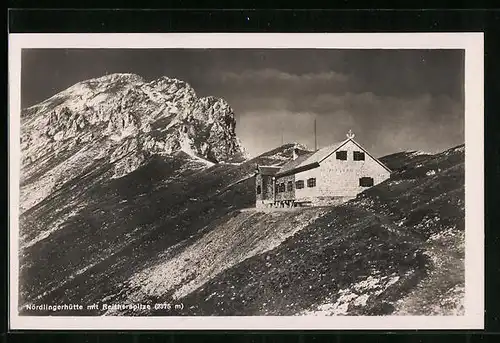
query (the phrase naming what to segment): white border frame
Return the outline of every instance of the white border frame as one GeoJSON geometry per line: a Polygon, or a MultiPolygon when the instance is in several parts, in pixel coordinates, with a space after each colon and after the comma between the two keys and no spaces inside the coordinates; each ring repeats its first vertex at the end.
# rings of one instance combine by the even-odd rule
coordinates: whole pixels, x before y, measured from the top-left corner
{"type": "Polygon", "coordinates": [[[10,297],[9,330],[37,329],[90,330],[214,330],[335,330],[384,329],[389,330],[412,329],[484,329],[484,195],[483,92],[484,69],[483,64],[483,33],[286,33],[143,33],[137,34],[9,34],[9,185],[10,297]],[[18,218],[20,151],[20,125],[21,49],[26,48],[104,48],[307,48],[324,49],[465,49],[465,55],[465,194],[466,208],[465,215],[466,229],[465,316],[439,316],[309,317],[129,317],[42,317],[18,315],[18,218]]]}

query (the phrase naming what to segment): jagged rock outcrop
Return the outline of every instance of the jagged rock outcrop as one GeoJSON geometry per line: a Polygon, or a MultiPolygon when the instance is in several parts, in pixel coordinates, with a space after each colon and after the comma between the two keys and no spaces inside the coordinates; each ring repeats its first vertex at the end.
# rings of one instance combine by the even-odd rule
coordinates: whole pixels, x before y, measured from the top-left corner
{"type": "Polygon", "coordinates": [[[112,74],[78,83],[46,100],[23,111],[21,115],[21,211],[28,209],[42,200],[56,188],[97,163],[113,163],[114,177],[120,177],[133,171],[153,155],[167,155],[182,151],[194,157],[205,159],[211,162],[244,161],[245,152],[235,132],[235,122],[233,110],[224,99],[212,97],[198,98],[193,88],[186,82],[166,77],[149,82],[134,74],[112,74]]]}

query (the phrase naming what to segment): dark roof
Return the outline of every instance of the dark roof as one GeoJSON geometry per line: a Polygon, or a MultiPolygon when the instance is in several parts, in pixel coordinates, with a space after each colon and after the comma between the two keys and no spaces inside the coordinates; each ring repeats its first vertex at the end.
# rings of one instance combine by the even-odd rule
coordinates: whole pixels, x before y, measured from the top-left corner
{"type": "Polygon", "coordinates": [[[347,142],[349,140],[343,140],[345,141],[338,142],[324,147],[316,151],[310,158],[306,160],[302,166],[307,165],[313,164],[317,164],[321,162],[326,158],[336,151],[339,148],[347,142]]]}
{"type": "Polygon", "coordinates": [[[298,172],[314,168],[319,166],[319,162],[321,162],[324,158],[332,153],[347,141],[343,141],[322,148],[316,151],[301,155],[298,158],[287,163],[281,168],[278,174],[281,176],[298,172]]]}
{"type": "Polygon", "coordinates": [[[259,173],[262,175],[274,175],[279,171],[281,167],[279,166],[258,166],[259,173]]]}
{"type": "Polygon", "coordinates": [[[314,152],[310,152],[302,155],[299,155],[296,159],[289,162],[283,165],[279,171],[280,174],[285,173],[291,170],[294,170],[306,160],[314,154],[314,152]]]}

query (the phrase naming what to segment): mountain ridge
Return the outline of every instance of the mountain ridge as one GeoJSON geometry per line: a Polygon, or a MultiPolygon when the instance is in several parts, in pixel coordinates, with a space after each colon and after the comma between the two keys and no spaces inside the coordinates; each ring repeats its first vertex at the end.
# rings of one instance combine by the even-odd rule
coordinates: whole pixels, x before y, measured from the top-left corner
{"type": "Polygon", "coordinates": [[[135,170],[154,154],[167,155],[183,151],[195,158],[202,158],[210,163],[225,162],[240,162],[246,159],[246,152],[235,132],[236,124],[233,110],[226,101],[212,96],[198,98],[193,88],[186,82],[164,76],[149,82],[135,74],[112,74],[80,82],[40,103],[22,111],[21,142],[22,165],[21,174],[21,210],[24,211],[43,200],[48,194],[78,174],[80,169],[90,168],[109,155],[109,163],[114,163],[115,172],[113,177],[121,177],[135,170]]]}

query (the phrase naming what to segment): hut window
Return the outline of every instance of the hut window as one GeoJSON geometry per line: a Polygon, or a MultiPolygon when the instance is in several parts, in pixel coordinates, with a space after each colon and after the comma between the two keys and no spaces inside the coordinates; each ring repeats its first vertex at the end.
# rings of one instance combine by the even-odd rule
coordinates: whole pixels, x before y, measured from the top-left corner
{"type": "Polygon", "coordinates": [[[257,187],[257,194],[261,194],[261,187],[259,184],[257,187]]]}
{"type": "Polygon", "coordinates": [[[293,183],[292,181],[288,181],[287,186],[287,191],[289,192],[293,191],[293,183]]]}
{"type": "Polygon", "coordinates": [[[310,187],[315,187],[316,185],[316,178],[309,178],[307,181],[307,186],[310,187]]]}
{"type": "Polygon", "coordinates": [[[303,180],[299,180],[297,181],[296,182],[296,189],[303,189],[304,187],[304,182],[303,180]]]}
{"type": "Polygon", "coordinates": [[[359,179],[359,186],[364,187],[370,187],[374,185],[374,181],[373,178],[369,177],[363,177],[359,179]]]}
{"type": "Polygon", "coordinates": [[[336,159],[341,160],[347,160],[347,151],[337,151],[336,154],[336,159]]]}
{"type": "Polygon", "coordinates": [[[286,184],[282,183],[280,185],[280,190],[278,191],[282,192],[285,192],[285,185],[286,184]]]}
{"type": "Polygon", "coordinates": [[[353,160],[356,161],[364,161],[365,159],[365,153],[363,152],[358,151],[354,151],[353,154],[353,160]]]}

